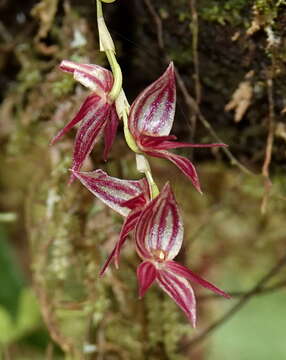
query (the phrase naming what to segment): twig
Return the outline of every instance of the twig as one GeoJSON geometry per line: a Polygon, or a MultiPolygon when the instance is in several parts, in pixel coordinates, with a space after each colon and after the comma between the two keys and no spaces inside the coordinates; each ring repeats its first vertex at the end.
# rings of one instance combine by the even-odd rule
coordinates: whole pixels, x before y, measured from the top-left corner
{"type": "Polygon", "coordinates": [[[152,17],[156,27],[157,31],[156,30],[157,35],[157,39],[158,45],[161,51],[164,47],[163,32],[162,22],[160,18],[152,4],[150,0],[144,0],[144,2],[149,12],[152,17]]]}
{"type": "Polygon", "coordinates": [[[52,342],[50,342],[47,347],[46,350],[45,356],[45,360],[53,360],[54,348],[54,346],[52,342]]]}
{"type": "Polygon", "coordinates": [[[258,293],[260,289],[262,289],[264,285],[282,269],[286,264],[286,255],[283,256],[268,272],[250,291],[246,292],[238,302],[228,311],[220,318],[214,322],[202,332],[197,336],[183,346],[181,350],[191,347],[192,348],[196,346],[203,341],[215,330],[226,322],[238,312],[250,299],[258,293]]]}
{"type": "MultiPolygon", "coordinates": [[[[202,114],[200,110],[195,101],[188,91],[182,78],[180,74],[176,68],[175,70],[176,76],[179,87],[184,97],[186,103],[197,115],[199,119],[204,126],[209,132],[216,141],[220,143],[223,143],[223,141],[217,134],[211,125],[207,120],[202,114]]],[[[236,159],[234,155],[230,152],[228,148],[222,146],[222,150],[226,155],[229,159],[232,165],[237,166],[240,170],[249,175],[256,175],[248,169],[236,159]]]]}
{"type": "MultiPolygon", "coordinates": [[[[260,288],[253,295],[253,296],[262,295],[276,291],[280,290],[284,287],[286,287],[286,280],[283,280],[271,286],[260,288]]],[[[220,300],[225,299],[219,295],[215,294],[209,294],[207,295],[202,295],[197,297],[198,302],[199,301],[214,300],[220,300]]],[[[233,298],[239,298],[244,296],[249,292],[247,291],[234,291],[232,292],[226,292],[233,298]]]]}
{"type": "Polygon", "coordinates": [[[274,137],[274,130],[275,116],[274,109],[273,88],[273,84],[272,73],[267,80],[267,89],[269,109],[269,124],[267,140],[266,146],[265,157],[262,169],[262,174],[264,178],[264,193],[261,205],[261,214],[265,214],[272,184],[269,175],[269,167],[271,162],[272,152],[274,137]]]}
{"type": "MultiPolygon", "coordinates": [[[[195,98],[198,109],[201,101],[201,90],[200,77],[199,62],[198,47],[198,43],[199,25],[198,20],[197,5],[196,0],[190,0],[191,16],[192,41],[192,49],[193,57],[194,69],[195,91],[195,98]]],[[[196,130],[197,114],[193,113],[190,120],[191,124],[191,142],[195,141],[194,140],[196,130]]]]}

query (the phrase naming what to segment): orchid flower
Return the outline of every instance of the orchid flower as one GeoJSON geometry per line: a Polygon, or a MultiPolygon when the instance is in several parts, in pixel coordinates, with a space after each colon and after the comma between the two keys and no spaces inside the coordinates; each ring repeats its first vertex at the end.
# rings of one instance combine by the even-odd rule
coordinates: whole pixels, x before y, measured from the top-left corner
{"type": "MultiPolygon", "coordinates": [[[[111,72],[97,65],[87,64],[81,64],[65,60],[60,63],[60,70],[73,74],[74,79],[91,90],[92,92],[86,99],[73,119],[52,139],[51,144],[53,144],[78,123],[82,122],[77,132],[74,147],[72,169],[76,171],[80,169],[84,161],[92,151],[93,147],[104,133],[105,145],[103,157],[106,160],[115,137],[119,120],[116,112],[115,105],[109,100],[108,96],[113,84],[113,78],[111,72]]],[[[71,180],[74,178],[72,174],[71,180]]]]}
{"type": "Polygon", "coordinates": [[[182,246],[183,236],[183,228],[182,219],[177,206],[174,196],[168,182],[157,197],[148,203],[142,212],[136,226],[135,234],[136,246],[137,252],[143,261],[139,266],[137,270],[137,274],[139,285],[139,296],[142,297],[155,280],[159,285],[177,304],[184,312],[195,328],[196,322],[196,302],[194,292],[189,281],[193,281],[214,292],[229,299],[229,295],[197,275],[189,269],[173,261],[182,246]]]}
{"type": "Polygon", "coordinates": [[[115,261],[115,265],[118,266],[120,251],[126,240],[128,235],[135,227],[142,210],[150,200],[149,186],[145,178],[138,180],[123,180],[108,176],[103,170],[97,170],[90,172],[79,172],[72,170],[74,176],[78,178],[86,188],[107,205],[125,218],[118,240],[113,250],[101,269],[100,275],[103,275],[107,268],[114,259],[115,261]]]}
{"type": "Polygon", "coordinates": [[[176,91],[174,69],[173,63],[171,63],[163,75],[139,94],[131,106],[128,125],[131,133],[140,151],[144,152],[148,155],[155,157],[168,159],[172,162],[190,179],[197,190],[201,192],[198,176],[195,168],[191,161],[185,157],[177,155],[166,150],[186,147],[212,147],[225,146],[225,144],[196,144],[181,142],[176,142],[176,136],[169,135],[173,125],[176,101],[176,91]]]}

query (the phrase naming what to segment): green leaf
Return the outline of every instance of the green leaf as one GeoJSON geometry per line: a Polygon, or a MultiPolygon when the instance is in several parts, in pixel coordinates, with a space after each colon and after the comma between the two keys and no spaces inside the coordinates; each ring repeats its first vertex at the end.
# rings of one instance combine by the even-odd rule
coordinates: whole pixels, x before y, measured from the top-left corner
{"type": "Polygon", "coordinates": [[[17,311],[18,301],[20,293],[23,288],[24,284],[24,279],[20,269],[17,263],[16,258],[8,241],[8,238],[3,226],[0,225],[0,282],[1,286],[0,297],[0,306],[1,306],[14,316],[16,315],[17,311]]]}

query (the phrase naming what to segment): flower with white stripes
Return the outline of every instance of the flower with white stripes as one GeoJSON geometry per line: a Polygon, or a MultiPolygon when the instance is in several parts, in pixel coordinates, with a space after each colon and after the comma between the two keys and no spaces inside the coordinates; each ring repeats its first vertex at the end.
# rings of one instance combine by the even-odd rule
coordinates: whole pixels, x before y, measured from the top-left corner
{"type": "Polygon", "coordinates": [[[196,144],[174,141],[177,137],[169,134],[173,125],[176,102],[176,91],[174,67],[171,62],[164,74],[140,93],[131,106],[129,118],[128,122],[129,130],[133,137],[140,151],[148,155],[155,157],[168,159],[172,162],[190,179],[197,190],[201,192],[198,176],[195,168],[192,162],[185,157],[166,151],[170,149],[189,147],[197,148],[225,146],[225,144],[196,144]]]}
{"type": "Polygon", "coordinates": [[[139,285],[139,296],[142,297],[154,281],[173,299],[184,312],[195,328],[196,322],[196,302],[194,292],[190,282],[195,282],[212,291],[227,298],[230,296],[226,293],[197,275],[189,269],[181,265],[173,260],[179,252],[182,245],[183,237],[183,223],[172,191],[168,182],[157,197],[146,205],[137,222],[135,233],[136,246],[137,252],[143,261],[139,266],[137,270],[137,274],[139,285]]]}
{"type": "Polygon", "coordinates": [[[73,170],[73,175],[78,178],[85,187],[108,206],[117,212],[125,218],[118,240],[114,247],[114,248],[102,267],[100,274],[103,275],[106,270],[114,259],[116,267],[118,267],[119,257],[122,246],[124,245],[130,232],[132,232],[135,227],[139,217],[146,204],[150,201],[150,196],[149,187],[146,179],[144,178],[140,180],[124,180],[109,176],[103,170],[97,170],[90,172],[78,172],[73,170]]]}
{"type": "MultiPolygon", "coordinates": [[[[92,150],[94,146],[103,134],[105,142],[105,146],[103,156],[106,161],[116,134],[119,121],[114,103],[110,100],[108,96],[113,84],[113,77],[111,72],[98,65],[77,63],[72,61],[64,60],[59,67],[62,71],[73,74],[73,78],[92,91],[92,92],[86,99],[73,119],[52,139],[51,144],[53,144],[78,123],[81,122],[75,138],[73,157],[72,169],[76,171],[80,170],[81,166],[92,150]]],[[[72,174],[71,180],[74,178],[72,174]]]]}

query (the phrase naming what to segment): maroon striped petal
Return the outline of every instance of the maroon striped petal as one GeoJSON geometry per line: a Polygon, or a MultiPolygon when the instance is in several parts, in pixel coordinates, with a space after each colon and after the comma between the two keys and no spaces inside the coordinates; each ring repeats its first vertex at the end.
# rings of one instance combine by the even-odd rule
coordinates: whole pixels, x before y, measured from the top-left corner
{"type": "Polygon", "coordinates": [[[167,267],[169,271],[187,279],[191,281],[193,281],[202,286],[218,294],[227,298],[230,298],[230,295],[229,295],[212,284],[202,278],[193,272],[189,269],[182,265],[173,261],[170,261],[166,262],[166,267],[167,267]]]}
{"type": "Polygon", "coordinates": [[[194,292],[189,282],[184,278],[168,271],[164,270],[157,270],[157,281],[160,287],[176,302],[179,307],[183,310],[187,317],[194,327],[196,326],[196,302],[194,292]]]}
{"type": "Polygon", "coordinates": [[[95,94],[90,94],[92,95],[88,96],[80,108],[78,112],[74,118],[61,130],[59,132],[51,141],[51,145],[52,145],[57,141],[79,122],[87,117],[92,115],[96,109],[98,103],[100,102],[101,98],[95,94]]]}
{"type": "Polygon", "coordinates": [[[115,260],[115,264],[118,269],[119,263],[119,258],[122,246],[124,245],[127,239],[128,234],[134,229],[138,220],[141,210],[137,210],[129,213],[124,222],[120,233],[119,239],[111,253],[105,262],[100,272],[100,276],[103,276],[108,267],[111,263],[114,259],[115,260]]]}
{"type": "Polygon", "coordinates": [[[105,273],[107,269],[110,265],[114,259],[115,253],[116,248],[114,247],[112,251],[105,262],[100,271],[99,276],[103,276],[105,273]]]}
{"type": "Polygon", "coordinates": [[[74,144],[73,159],[72,169],[77,172],[81,167],[84,161],[89,155],[93,148],[96,142],[98,141],[102,134],[105,126],[109,118],[110,110],[111,105],[100,100],[92,109],[92,111],[88,112],[82,122],[80,127],[77,132],[74,144]]]}
{"type": "Polygon", "coordinates": [[[113,177],[107,175],[104,171],[100,170],[96,170],[91,172],[81,172],[73,171],[74,176],[76,176],[82,183],[85,187],[108,206],[123,216],[127,216],[130,211],[129,207],[124,205],[125,202],[141,194],[144,190],[146,186],[145,179],[135,181],[131,180],[123,180],[113,177]]]}
{"type": "Polygon", "coordinates": [[[172,140],[176,140],[176,136],[154,136],[140,135],[140,145],[146,148],[157,150],[165,150],[177,148],[191,147],[192,148],[199,148],[220,147],[224,147],[228,145],[220,143],[206,144],[196,144],[184,142],[177,142],[172,140]]]}
{"type": "MultiPolygon", "coordinates": [[[[124,201],[121,205],[130,209],[141,208],[143,208],[146,204],[148,201],[148,200],[145,193],[144,195],[142,192],[141,194],[135,197],[130,199],[131,200],[124,201]]],[[[141,180],[145,180],[147,178],[145,178],[141,180]]],[[[147,194],[148,196],[149,194],[149,193],[147,194]]]]}
{"type": "Polygon", "coordinates": [[[137,269],[137,276],[139,287],[139,297],[142,298],[151,285],[152,285],[156,278],[157,271],[154,265],[148,261],[145,261],[140,264],[137,269]]]}
{"type": "Polygon", "coordinates": [[[179,212],[177,204],[168,182],[157,197],[146,205],[138,221],[135,232],[136,246],[139,256],[145,259],[155,258],[155,260],[162,261],[173,259],[178,253],[181,247],[183,239],[183,225],[181,216],[179,212]]]}
{"type": "Polygon", "coordinates": [[[190,160],[185,157],[174,154],[164,150],[151,151],[149,150],[144,152],[151,156],[155,157],[168,159],[176,165],[191,181],[193,185],[198,192],[202,193],[200,186],[199,179],[195,168],[193,164],[190,160]]]}
{"type": "Polygon", "coordinates": [[[176,98],[176,92],[174,70],[173,62],[172,64],[171,62],[167,69],[163,75],[153,83],[140,93],[131,106],[129,120],[129,128],[134,137],[138,138],[140,134],[153,135],[168,135],[172,127],[174,118],[176,98]]]}
{"type": "Polygon", "coordinates": [[[173,135],[161,136],[152,136],[141,134],[139,139],[139,143],[142,148],[156,149],[166,142],[171,142],[171,140],[175,140],[178,138],[177,137],[173,135]]]}
{"type": "Polygon", "coordinates": [[[109,119],[107,120],[106,125],[104,131],[104,135],[105,145],[103,157],[106,162],[111,148],[115,139],[119,122],[119,119],[114,105],[112,105],[110,111],[109,119]]]}
{"type": "Polygon", "coordinates": [[[74,75],[75,80],[79,81],[83,85],[98,94],[104,96],[110,91],[112,87],[113,81],[112,73],[108,70],[100,66],[91,64],[83,64],[70,61],[66,60],[63,60],[59,67],[62,71],[70,73],[74,75]]]}
{"type": "Polygon", "coordinates": [[[125,242],[129,233],[134,230],[138,221],[140,215],[142,211],[143,210],[139,208],[139,209],[134,210],[129,213],[124,222],[120,235],[119,239],[115,247],[116,248],[115,255],[115,262],[117,268],[119,263],[119,258],[121,249],[125,242]]]}

